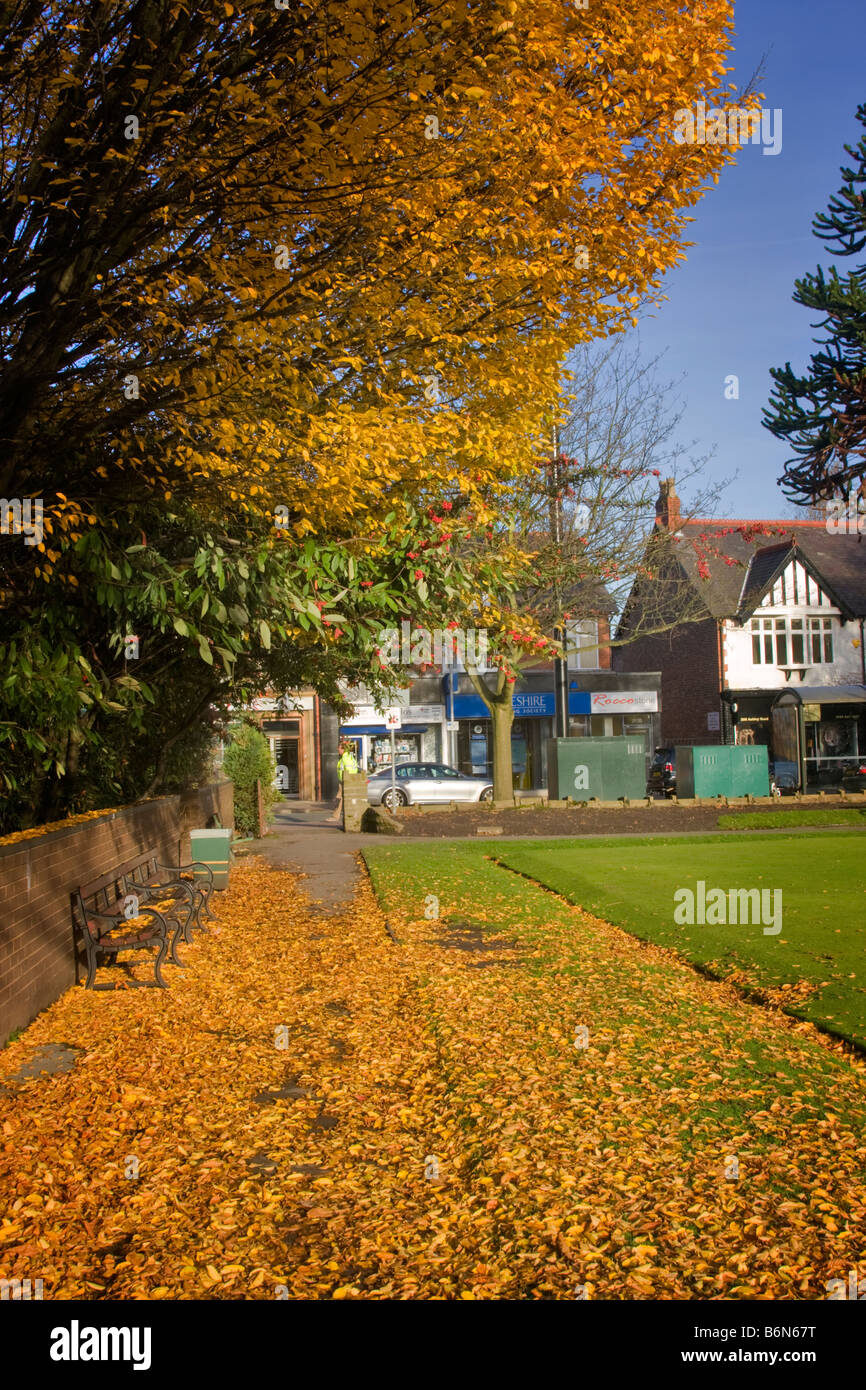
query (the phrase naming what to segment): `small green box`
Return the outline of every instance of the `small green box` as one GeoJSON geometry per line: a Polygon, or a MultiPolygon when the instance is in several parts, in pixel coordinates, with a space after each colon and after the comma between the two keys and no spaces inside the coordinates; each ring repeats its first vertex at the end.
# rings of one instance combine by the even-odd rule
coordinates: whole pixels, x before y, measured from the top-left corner
{"type": "Polygon", "coordinates": [[[742,745],[730,747],[733,796],[752,795],[758,797],[769,797],[769,783],[768,750],[764,745],[742,745]]]}
{"type": "MultiPolygon", "coordinates": [[[[213,873],[213,886],[216,891],[228,888],[231,858],[231,842],[233,833],[232,829],[195,829],[190,832],[192,860],[209,866],[213,873]]],[[[207,877],[200,869],[194,869],[194,878],[203,880],[207,877]]]]}

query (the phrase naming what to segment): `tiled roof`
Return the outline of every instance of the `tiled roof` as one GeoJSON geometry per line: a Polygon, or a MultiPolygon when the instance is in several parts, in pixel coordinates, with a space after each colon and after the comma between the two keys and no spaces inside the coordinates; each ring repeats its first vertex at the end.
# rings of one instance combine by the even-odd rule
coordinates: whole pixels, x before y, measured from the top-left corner
{"type": "Polygon", "coordinates": [[[866,616],[866,536],[828,533],[824,521],[750,521],[712,518],[687,521],[675,535],[676,555],[714,618],[733,617],[752,609],[775,574],[784,567],[794,547],[834,598],[855,617],[866,616]],[[709,578],[700,577],[703,564],[709,572],[709,578]]]}

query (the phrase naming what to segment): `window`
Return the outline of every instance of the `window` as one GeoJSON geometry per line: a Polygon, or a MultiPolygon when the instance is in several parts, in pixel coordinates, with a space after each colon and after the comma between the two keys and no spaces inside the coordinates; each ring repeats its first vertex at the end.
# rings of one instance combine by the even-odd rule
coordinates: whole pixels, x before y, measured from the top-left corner
{"type": "Polygon", "coordinates": [[[438,764],[434,766],[433,775],[438,778],[460,778],[460,773],[446,765],[438,764]]]}
{"type": "Polygon", "coordinates": [[[596,670],[600,667],[598,644],[598,623],[593,620],[583,620],[566,624],[567,646],[567,666],[569,670],[589,669],[596,670]]]}
{"type": "Polygon", "coordinates": [[[751,620],[752,655],[753,664],[775,665],[780,667],[833,664],[832,618],[756,618],[751,620]]]}
{"type": "Polygon", "coordinates": [[[788,664],[788,642],[787,621],[783,618],[760,618],[751,621],[753,656],[753,664],[772,664],[784,666],[788,664]]]}
{"type": "Polygon", "coordinates": [[[810,641],[812,665],[821,664],[831,664],[833,659],[832,622],[831,618],[809,618],[810,641]]]}
{"type": "Polygon", "coordinates": [[[416,765],[408,764],[397,765],[395,770],[395,774],[397,778],[407,779],[418,775],[418,770],[416,765]]]}

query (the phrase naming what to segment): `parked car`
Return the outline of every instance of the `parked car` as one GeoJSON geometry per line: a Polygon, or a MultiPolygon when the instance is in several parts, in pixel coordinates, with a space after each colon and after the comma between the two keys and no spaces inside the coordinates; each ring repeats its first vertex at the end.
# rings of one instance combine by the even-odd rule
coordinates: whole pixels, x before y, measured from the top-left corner
{"type": "Polygon", "coordinates": [[[861,759],[844,765],[842,771],[842,787],[844,791],[861,792],[866,791],[866,759],[861,759]]]}
{"type": "MultiPolygon", "coordinates": [[[[434,803],[491,801],[493,796],[493,782],[485,777],[463,774],[445,764],[410,762],[396,765],[395,772],[397,806],[434,803]]],[[[392,768],[388,766],[368,778],[367,787],[368,799],[372,805],[381,804],[392,810],[392,768]]]]}
{"type": "Polygon", "coordinates": [[[670,797],[676,794],[676,751],[673,746],[655,748],[647,783],[647,796],[659,796],[670,797]]]}

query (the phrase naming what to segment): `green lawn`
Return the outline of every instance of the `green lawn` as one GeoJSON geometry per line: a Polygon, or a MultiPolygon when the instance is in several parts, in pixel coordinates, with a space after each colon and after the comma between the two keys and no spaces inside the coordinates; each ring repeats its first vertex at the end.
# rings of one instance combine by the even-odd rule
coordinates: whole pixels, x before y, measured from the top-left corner
{"type": "MultiPolygon", "coordinates": [[[[490,906],[492,886],[514,869],[588,911],[658,945],[674,948],[687,958],[722,975],[740,970],[750,984],[764,988],[795,987],[774,997],[791,1012],[866,1045],[866,887],[862,837],[857,834],[750,834],[666,838],[506,842],[498,845],[443,842],[433,845],[378,846],[365,852],[377,890],[384,899],[396,895],[403,905],[417,901],[416,914],[421,917],[429,894],[458,900],[466,917],[484,919],[490,906]],[[781,931],[765,935],[762,923],[741,925],[676,925],[674,892],[687,888],[694,890],[699,879],[707,888],[781,890],[781,931]]],[[[513,923],[514,928],[532,927],[543,911],[536,893],[528,894],[513,923]]]]}
{"type": "Polygon", "coordinates": [[[718,823],[722,829],[751,830],[819,826],[858,826],[866,829],[866,808],[839,808],[810,810],[804,809],[742,815],[724,814],[719,816],[718,823]]]}

